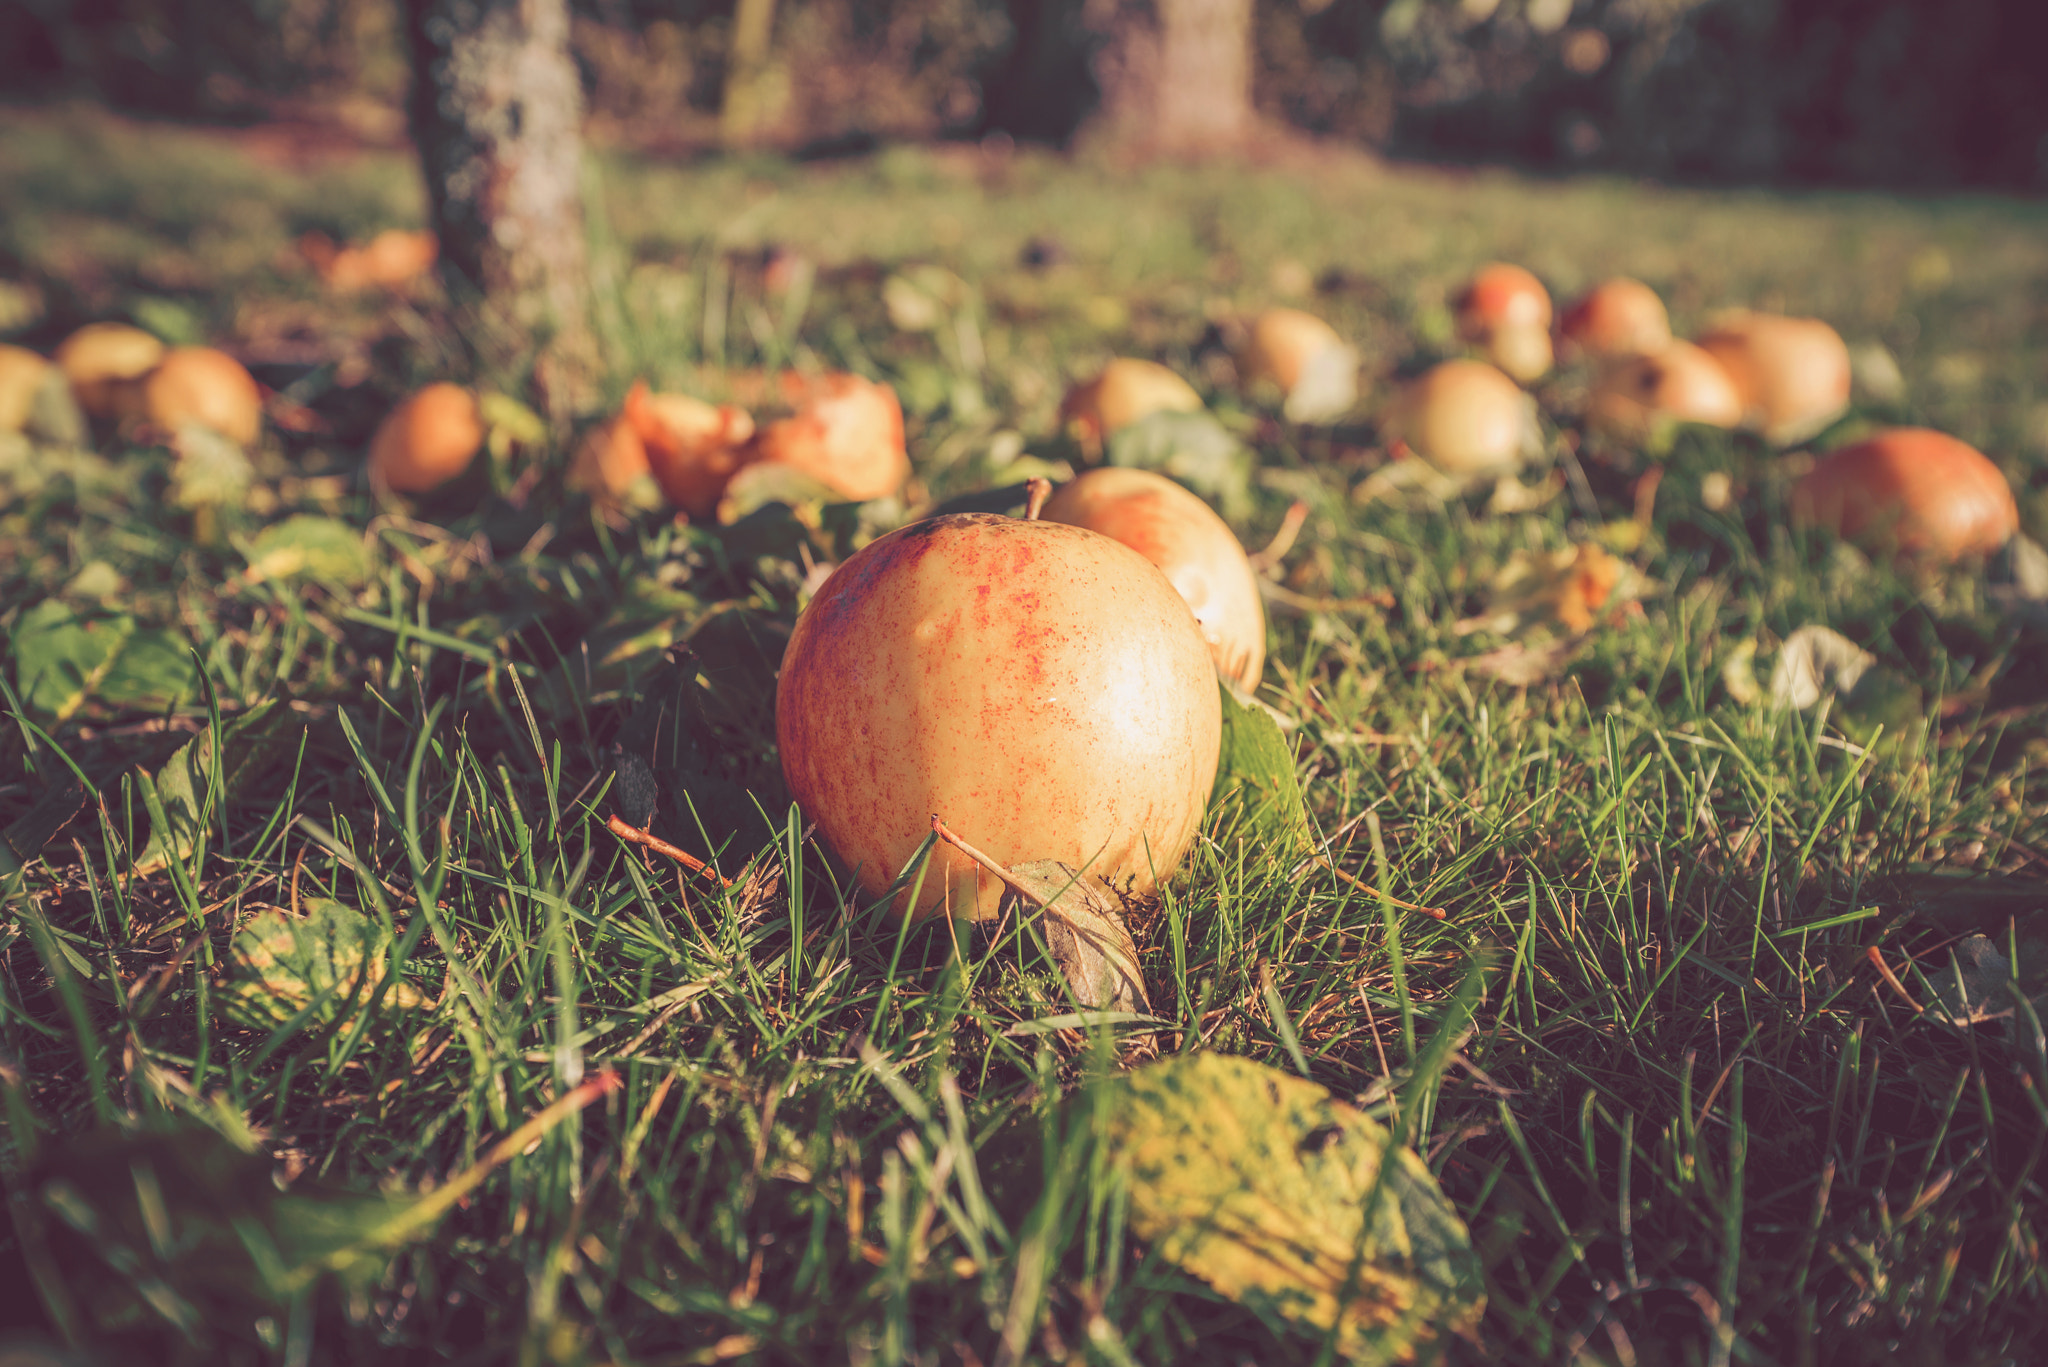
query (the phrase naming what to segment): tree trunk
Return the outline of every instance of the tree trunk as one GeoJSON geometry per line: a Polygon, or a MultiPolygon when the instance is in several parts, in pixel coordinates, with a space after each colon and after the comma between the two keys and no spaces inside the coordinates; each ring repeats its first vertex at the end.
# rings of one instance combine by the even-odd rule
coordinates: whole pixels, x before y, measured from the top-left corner
{"type": "Polygon", "coordinates": [[[1085,137],[1131,153],[1196,156],[1236,150],[1255,128],[1251,101],[1253,0],[1091,0],[1084,11],[1104,40],[1092,64],[1102,96],[1101,105],[1085,137]]]}
{"type": "Polygon", "coordinates": [[[466,339],[485,370],[510,370],[530,360],[545,405],[560,418],[588,394],[595,377],[597,350],[589,327],[585,239],[581,192],[581,82],[568,50],[568,0],[407,0],[407,24],[414,69],[412,126],[427,184],[444,280],[457,300],[476,304],[479,318],[466,339]]]}

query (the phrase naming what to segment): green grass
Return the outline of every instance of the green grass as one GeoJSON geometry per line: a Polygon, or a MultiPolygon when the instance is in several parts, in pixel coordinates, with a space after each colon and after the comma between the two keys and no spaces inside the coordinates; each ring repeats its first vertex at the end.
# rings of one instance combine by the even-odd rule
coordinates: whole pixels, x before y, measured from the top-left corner
{"type": "MultiPolygon", "coordinates": [[[[2024,494],[2043,488],[2048,209],[2020,202],[1730,194],[1331,164],[1143,172],[907,149],[822,168],[763,161],[598,166],[600,324],[613,351],[612,387],[808,355],[892,380],[906,400],[920,482],[936,498],[1000,482],[1017,434],[1045,457],[1063,383],[1118,351],[1177,363],[1259,453],[1252,547],[1299,497],[1311,508],[1284,583],[1335,608],[1275,609],[1264,699],[1292,719],[1308,806],[1342,868],[1448,918],[1410,916],[1260,844],[1205,840],[1137,931],[1164,1049],[1243,1052],[1400,1119],[1470,1226],[1488,1273],[1488,1314],[1454,1362],[2027,1362],[2048,1314],[2039,1248],[2048,1071],[1997,1027],[1966,1035],[1920,1019],[1872,971],[1872,945],[1922,1000],[1958,936],[2048,904],[2042,765],[2048,752],[2048,652],[1970,573],[1918,579],[1789,532],[1783,464],[1742,438],[1686,433],[1632,561],[1656,586],[1552,680],[1521,690],[1464,664],[1502,639],[1457,631],[1512,553],[1616,535],[1631,511],[1632,456],[1585,460],[1586,491],[1517,515],[1357,503],[1350,489],[1380,458],[1368,423],[1296,432],[1217,383],[1197,349],[1211,315],[1272,300],[1276,262],[1345,275],[1314,301],[1384,372],[1449,347],[1445,298],[1478,260],[1521,259],[1563,292],[1623,270],[1665,291],[1682,330],[1723,304],[1775,304],[1892,348],[1907,387],[1854,417],[1940,425],[1992,452],[2024,494]],[[1738,649],[1818,622],[1845,632],[1923,696],[1886,720],[1742,705],[1721,680],[1738,649]],[[880,284],[909,262],[943,264],[970,288],[937,334],[893,330],[880,284]],[[1474,1030],[1439,1075],[1424,1056],[1470,964],[1486,974],[1474,1030]],[[809,297],[768,295],[749,252],[774,241],[819,261],[809,297]],[[1734,471],[1739,501],[1715,513],[1698,496],[1705,470],[1734,471]],[[1033,273],[1016,256],[1034,236],[1057,237],[1070,259],[1033,273]]],[[[371,157],[313,173],[265,169],[203,137],[70,112],[0,129],[0,251],[52,301],[40,342],[85,316],[137,310],[258,351],[283,336],[344,365],[312,370],[293,390],[332,430],[270,439],[259,498],[208,534],[160,496],[170,457],[133,449],[99,485],[64,478],[0,511],[0,627],[52,595],[173,632],[198,654],[206,689],[153,712],[90,703],[61,723],[12,699],[0,743],[0,826],[82,773],[95,798],[30,864],[0,926],[0,1057],[16,1218],[29,1165],[89,1154],[89,1130],[217,1132],[304,1191],[440,1185],[580,1080],[614,1068],[620,1087],[507,1162],[384,1270],[271,1303],[192,1264],[251,1258],[201,1160],[156,1220],[116,1164],[86,1196],[130,1223],[0,1244],[0,1277],[34,1273],[81,1317],[131,1315],[100,1347],[141,1360],[283,1362],[371,1356],[470,1362],[1279,1362],[1315,1359],[1318,1342],[1228,1303],[1125,1236],[1113,1181],[1052,1099],[1145,1044],[1031,1025],[1068,1009],[1041,946],[1022,930],[902,929],[867,906],[787,805],[773,765],[772,666],[803,578],[787,521],[724,530],[596,521],[545,477],[525,507],[441,508],[438,523],[379,517],[351,476],[380,403],[454,354],[425,306],[327,302],[279,253],[306,227],[359,231],[418,211],[409,167],[371,157]],[[213,1009],[232,930],[259,910],[323,896],[389,919],[426,1006],[250,1030],[213,1009]],[[641,701],[681,689],[699,722],[657,829],[733,876],[723,890],[613,837],[610,746],[641,701]],[[237,540],[297,509],[333,510],[365,530],[373,571],[361,585],[247,580],[237,540]],[[136,874],[155,795],[140,779],[200,732],[222,736],[197,848],[159,872],[136,874]],[[199,1314],[188,1338],[170,1301],[115,1297],[156,1267],[199,1314]],[[660,650],[687,639],[702,674],[679,680],[660,650]]]]}

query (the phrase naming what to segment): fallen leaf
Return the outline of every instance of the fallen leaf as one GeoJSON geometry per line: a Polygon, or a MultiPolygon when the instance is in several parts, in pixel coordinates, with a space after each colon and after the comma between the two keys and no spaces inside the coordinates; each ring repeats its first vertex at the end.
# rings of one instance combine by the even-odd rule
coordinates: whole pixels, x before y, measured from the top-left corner
{"type": "MultiPolygon", "coordinates": [[[[381,925],[354,908],[330,899],[308,899],[302,918],[281,907],[259,914],[237,933],[231,945],[228,979],[214,999],[229,1017],[254,1029],[273,1029],[312,1006],[312,1019],[325,1023],[339,1017],[352,998],[357,1006],[367,1002],[386,975],[390,938],[381,925]]],[[[428,1004],[426,996],[400,980],[385,991],[385,1004],[409,1010],[428,1004]]]]}
{"type": "Polygon", "coordinates": [[[1786,638],[1773,667],[1769,691],[1770,700],[1777,706],[1801,710],[1814,706],[1828,692],[1846,693],[1854,689],[1867,670],[1876,663],[1876,658],[1830,628],[1811,625],[1799,628],[1786,638]]]}
{"type": "Polygon", "coordinates": [[[1169,1058],[1104,1082],[1095,1093],[1114,1161],[1127,1176],[1131,1229],[1169,1261],[1233,1299],[1313,1334],[1332,1334],[1344,1360],[1368,1364],[1413,1362],[1433,1344],[1472,1325],[1484,1310],[1483,1278],[1466,1229],[1418,1156],[1356,1109],[1336,1100],[1321,1086],[1242,1058],[1205,1053],[1169,1058]]]}

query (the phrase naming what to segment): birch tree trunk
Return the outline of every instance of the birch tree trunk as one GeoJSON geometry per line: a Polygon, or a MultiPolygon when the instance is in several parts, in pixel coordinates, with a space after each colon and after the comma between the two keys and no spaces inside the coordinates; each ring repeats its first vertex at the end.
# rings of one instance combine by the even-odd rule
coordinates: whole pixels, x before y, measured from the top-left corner
{"type": "Polygon", "coordinates": [[[458,301],[474,301],[479,317],[467,340],[486,369],[511,369],[530,357],[544,403],[559,418],[588,393],[596,374],[596,350],[589,323],[585,238],[581,191],[581,84],[569,52],[568,0],[405,0],[414,72],[411,123],[427,184],[444,280],[458,301]]]}

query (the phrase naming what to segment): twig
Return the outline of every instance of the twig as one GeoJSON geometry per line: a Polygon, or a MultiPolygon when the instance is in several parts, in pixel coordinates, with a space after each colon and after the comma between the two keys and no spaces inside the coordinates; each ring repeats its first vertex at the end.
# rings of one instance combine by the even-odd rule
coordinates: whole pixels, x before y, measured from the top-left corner
{"type": "Polygon", "coordinates": [[[1308,504],[1302,500],[1295,500],[1288,509],[1278,530],[1265,548],[1247,558],[1255,573],[1260,573],[1277,564],[1293,546],[1309,512],[1308,504]]]}
{"type": "Polygon", "coordinates": [[[632,826],[616,814],[607,820],[607,828],[623,840],[643,846],[677,861],[693,871],[710,878],[727,888],[732,886],[731,880],[724,877],[690,854],[650,833],[632,826]]]}
{"type": "Polygon", "coordinates": [[[1312,856],[1312,861],[1330,872],[1336,877],[1361,891],[1374,896],[1384,896],[1392,905],[1423,914],[1438,920],[1448,920],[1448,913],[1444,909],[1412,903],[1383,892],[1376,887],[1339,868],[1331,861],[1321,856],[1312,856]]]}
{"type": "Polygon", "coordinates": [[[1871,945],[1865,953],[1882,978],[1909,1008],[1916,1013],[1922,1013],[1923,1009],[1898,979],[1885,961],[1877,945],[1871,945]]]}

